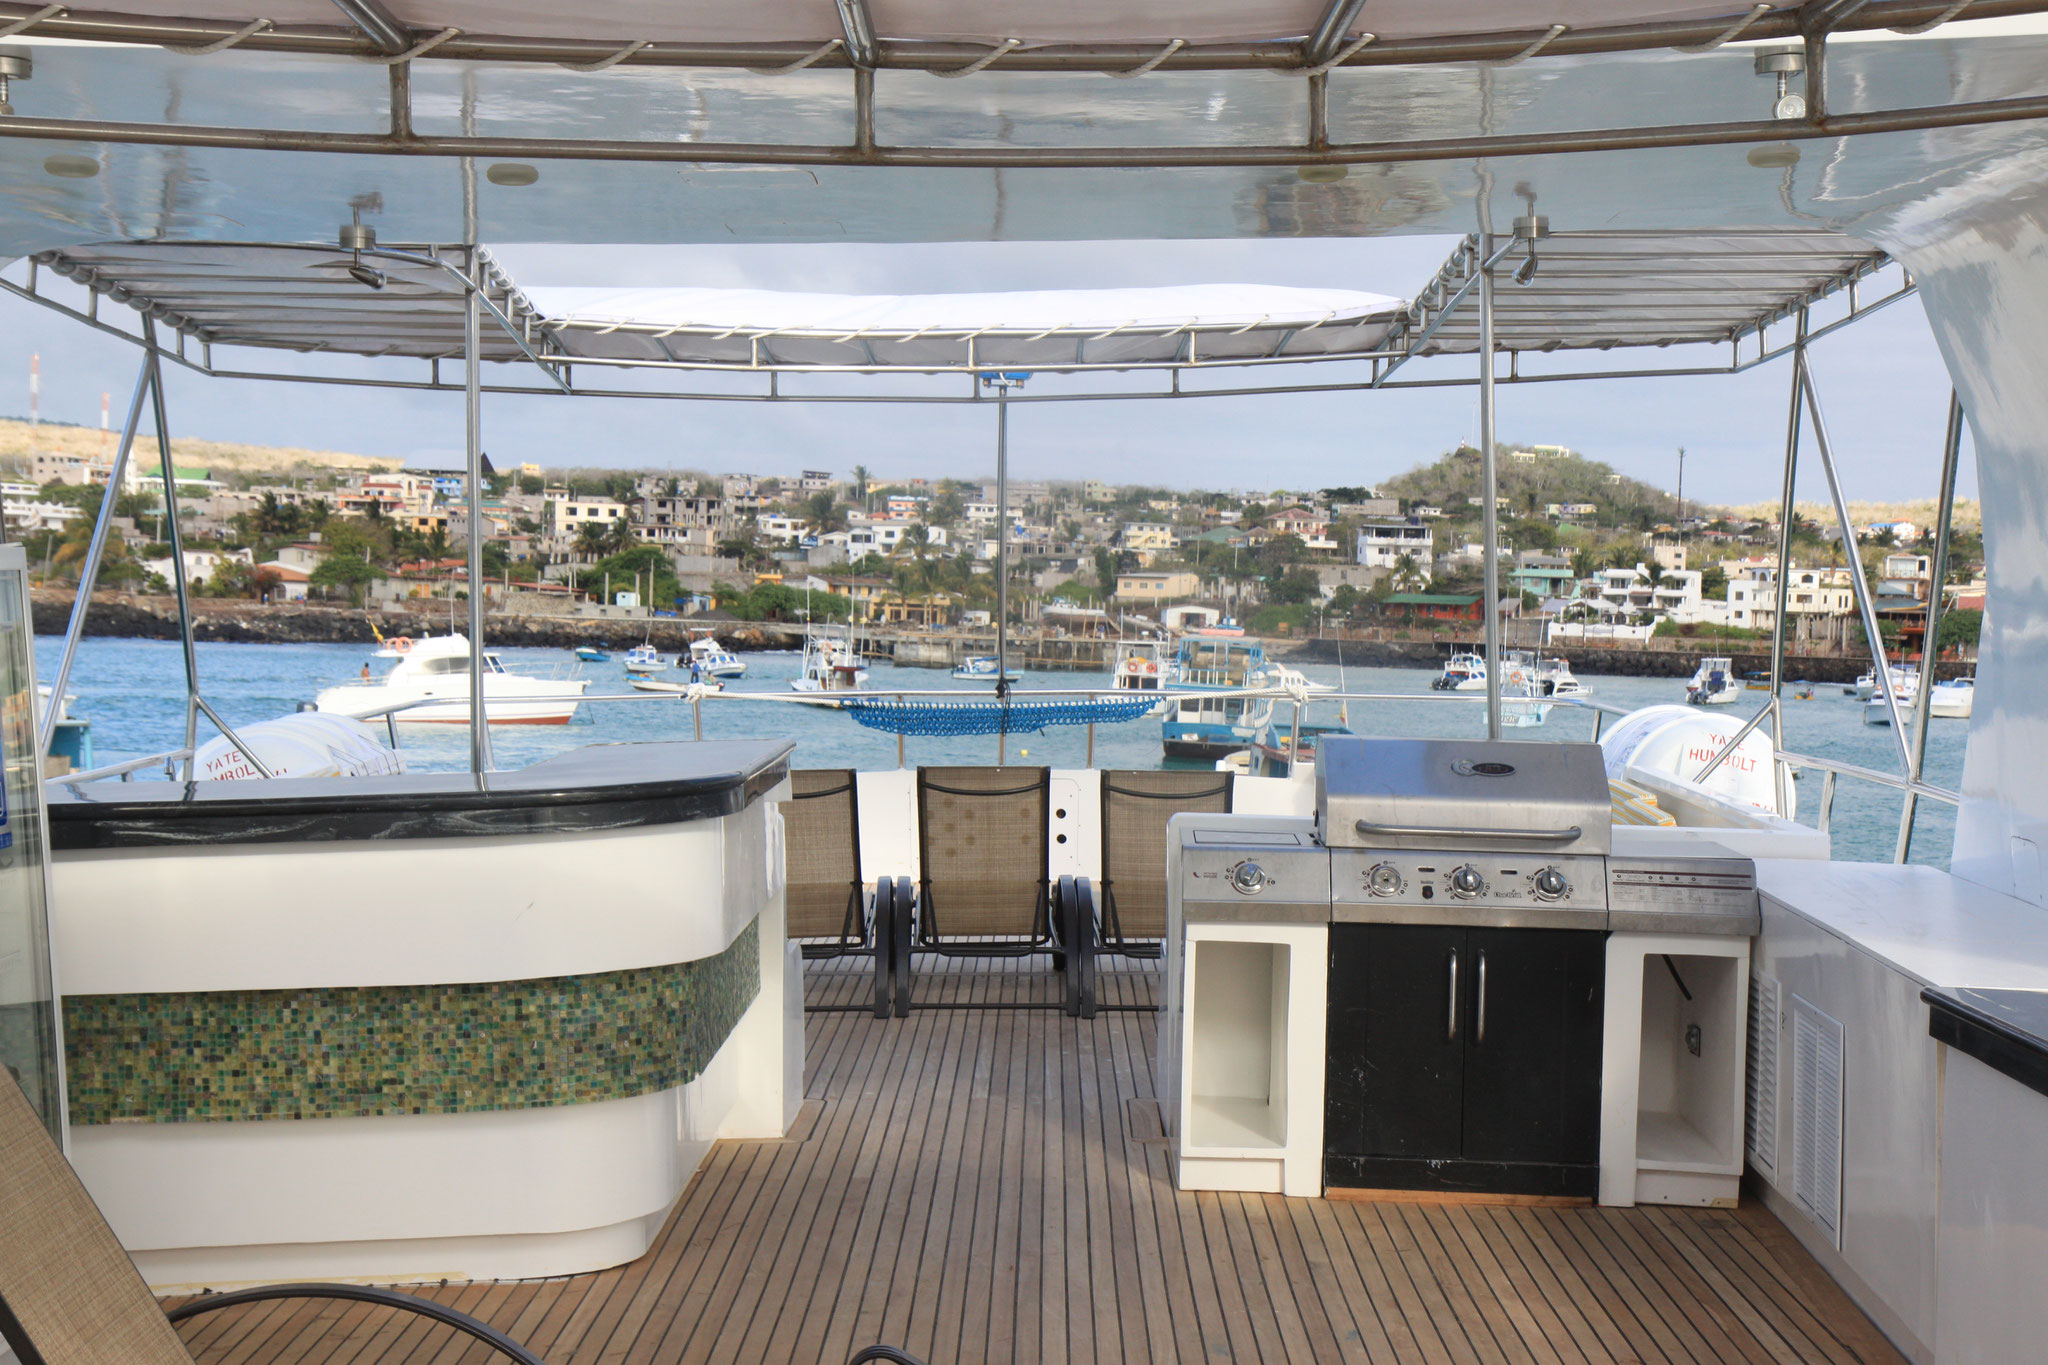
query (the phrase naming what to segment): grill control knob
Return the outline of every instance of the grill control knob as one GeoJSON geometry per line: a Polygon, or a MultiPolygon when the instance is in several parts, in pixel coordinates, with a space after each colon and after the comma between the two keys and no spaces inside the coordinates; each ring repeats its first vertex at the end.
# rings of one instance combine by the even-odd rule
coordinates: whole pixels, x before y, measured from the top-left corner
{"type": "Polygon", "coordinates": [[[1486,885],[1484,877],[1476,867],[1468,863],[1454,870],[1449,877],[1450,889],[1455,896],[1466,899],[1475,897],[1484,891],[1486,885]]]}
{"type": "Polygon", "coordinates": [[[1403,881],[1399,871],[1394,865],[1382,863],[1372,868],[1367,877],[1368,889],[1372,895],[1383,897],[1395,895],[1402,889],[1403,881]]]}
{"type": "Polygon", "coordinates": [[[1234,889],[1243,894],[1255,894],[1263,890],[1269,881],[1262,868],[1253,862],[1247,861],[1238,864],[1231,869],[1230,880],[1234,889]]]}
{"type": "Polygon", "coordinates": [[[1557,900],[1568,894],[1570,889],[1569,883],[1563,873],[1554,866],[1546,866],[1534,875],[1532,884],[1535,894],[1540,898],[1546,900],[1557,900]]]}

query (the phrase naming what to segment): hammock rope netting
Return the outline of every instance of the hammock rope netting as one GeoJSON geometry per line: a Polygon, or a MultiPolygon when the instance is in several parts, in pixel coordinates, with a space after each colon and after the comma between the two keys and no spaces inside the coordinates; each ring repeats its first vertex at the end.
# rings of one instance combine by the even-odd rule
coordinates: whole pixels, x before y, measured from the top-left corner
{"type": "Polygon", "coordinates": [[[1140,718],[1161,704],[1159,694],[1140,697],[1009,703],[998,701],[957,702],[851,698],[839,703],[841,708],[863,727],[902,735],[936,737],[1012,733],[1037,733],[1054,726],[1116,724],[1140,718]]]}

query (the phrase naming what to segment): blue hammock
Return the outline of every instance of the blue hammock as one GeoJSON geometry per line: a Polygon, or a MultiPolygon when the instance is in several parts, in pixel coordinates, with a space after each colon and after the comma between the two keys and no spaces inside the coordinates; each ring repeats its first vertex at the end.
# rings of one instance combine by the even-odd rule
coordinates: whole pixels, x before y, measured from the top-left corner
{"type": "Polygon", "coordinates": [[[838,705],[863,727],[909,736],[943,736],[1041,732],[1048,727],[1119,723],[1138,719],[1161,704],[1162,695],[1154,693],[1140,697],[1083,699],[1008,703],[992,700],[966,702],[847,698],[838,705]]]}

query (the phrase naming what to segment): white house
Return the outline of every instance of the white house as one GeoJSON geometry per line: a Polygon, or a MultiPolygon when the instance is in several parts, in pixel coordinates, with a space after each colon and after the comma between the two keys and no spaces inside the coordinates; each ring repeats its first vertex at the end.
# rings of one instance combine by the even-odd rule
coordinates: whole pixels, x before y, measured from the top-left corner
{"type": "Polygon", "coordinates": [[[1364,567],[1394,569],[1404,556],[1410,558],[1426,584],[1434,558],[1434,530],[1415,519],[1395,522],[1366,522],[1357,527],[1355,539],[1355,562],[1364,567]]]}
{"type": "MultiPolygon", "coordinates": [[[[236,550],[185,549],[182,553],[187,582],[194,582],[209,578],[222,563],[233,562],[253,566],[253,552],[247,548],[236,550]]],[[[168,581],[174,576],[174,561],[167,557],[140,561],[146,571],[158,574],[168,581]]]]}
{"type": "Polygon", "coordinates": [[[776,513],[757,513],[755,520],[758,534],[763,538],[787,544],[797,542],[805,532],[808,523],[803,519],[776,513]]]}

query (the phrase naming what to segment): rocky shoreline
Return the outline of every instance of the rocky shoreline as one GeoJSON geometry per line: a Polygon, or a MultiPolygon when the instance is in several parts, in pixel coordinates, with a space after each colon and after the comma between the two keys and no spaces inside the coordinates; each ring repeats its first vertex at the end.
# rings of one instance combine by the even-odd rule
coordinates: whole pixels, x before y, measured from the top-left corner
{"type": "MultiPolygon", "coordinates": [[[[362,610],[312,604],[263,604],[243,599],[200,599],[193,604],[195,638],[202,641],[246,643],[372,643],[371,620],[385,636],[436,634],[448,630],[447,609],[366,613],[362,610]]],[[[691,624],[676,618],[624,620],[491,613],[486,636],[495,645],[564,648],[587,644],[620,649],[644,639],[669,652],[686,648],[691,624]]],[[[1435,670],[1449,652],[1442,640],[1373,641],[1316,638],[1265,641],[1271,655],[1291,662],[1435,670]]],[[[1575,671],[1589,674],[1682,678],[1691,676],[1701,655],[1716,650],[1715,642],[1702,641],[1682,649],[1591,647],[1545,648],[1544,654],[1565,657],[1575,671]]],[[[179,636],[175,602],[171,597],[96,592],[86,622],[87,635],[172,640],[179,636]]],[[[719,643],[737,651],[800,649],[802,631],[768,623],[721,621],[715,624],[719,643]]],[[[1853,655],[1788,655],[1786,678],[1824,683],[1848,683],[1869,669],[1869,660],[1853,655]]],[[[37,589],[31,596],[36,633],[62,635],[67,627],[73,594],[59,589],[37,589]]],[[[1729,651],[1737,674],[1770,667],[1767,652],[1729,651]]],[[[1972,673],[1973,663],[1943,661],[1939,676],[1950,677],[1972,673]]]]}
{"type": "MultiPolygon", "coordinates": [[[[200,641],[246,643],[374,643],[370,622],[387,637],[448,632],[447,610],[376,612],[307,604],[266,605],[243,599],[201,599],[193,602],[194,636],[200,641]]],[[[686,648],[690,628],[680,619],[623,620],[499,614],[487,615],[487,638],[492,645],[570,648],[586,644],[621,648],[647,640],[663,651],[686,648]]],[[[173,640],[180,634],[174,598],[100,592],[94,594],[86,619],[86,635],[173,640]]],[[[801,632],[761,623],[724,621],[716,624],[719,641],[734,650],[779,650],[801,648],[801,632]]],[[[74,594],[58,590],[35,590],[32,605],[36,633],[62,635],[67,628],[74,594]]]]}

